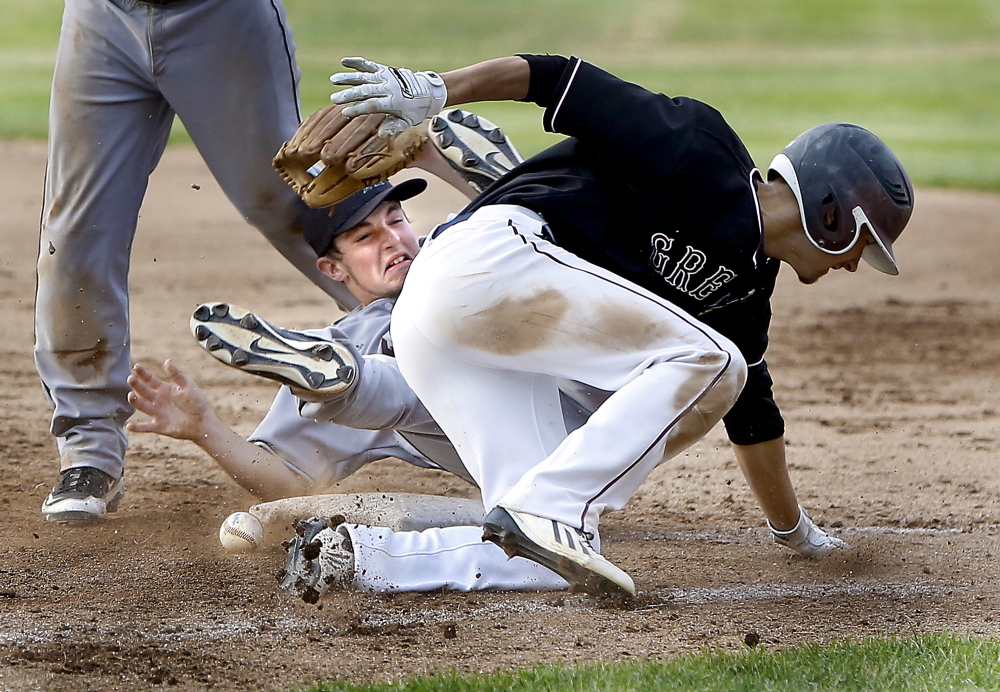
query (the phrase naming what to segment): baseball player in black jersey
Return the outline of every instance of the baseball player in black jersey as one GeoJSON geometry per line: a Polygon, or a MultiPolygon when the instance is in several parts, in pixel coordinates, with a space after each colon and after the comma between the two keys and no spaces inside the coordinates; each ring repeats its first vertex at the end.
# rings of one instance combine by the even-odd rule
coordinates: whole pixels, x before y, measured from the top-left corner
{"type": "Polygon", "coordinates": [[[622,507],[653,468],[701,438],[718,421],[723,419],[740,464],[778,542],[815,556],[845,545],[816,527],[797,503],[786,469],[782,419],[773,398],[765,359],[771,295],[780,262],[786,262],[806,284],[834,269],[856,270],[861,259],[891,275],[897,272],[891,248],[912,213],[913,189],[899,161],[877,136],[845,122],[817,126],[793,140],[762,175],[719,112],[698,101],[655,94],[575,58],[526,55],[488,61],[440,75],[386,67],[357,57],[343,60],[352,71],[330,77],[335,84],[352,87],[331,96],[350,116],[380,111],[411,125],[449,105],[488,100],[524,100],[543,106],[545,128],[568,138],[514,169],[483,192],[458,218],[435,229],[413,263],[391,321],[399,369],[459,451],[489,507],[483,538],[553,569],[586,591],[636,590],[630,577],[598,553],[588,541],[602,509],[622,507]],[[585,425],[568,435],[557,418],[556,378],[573,379],[613,393],[585,425]]]}

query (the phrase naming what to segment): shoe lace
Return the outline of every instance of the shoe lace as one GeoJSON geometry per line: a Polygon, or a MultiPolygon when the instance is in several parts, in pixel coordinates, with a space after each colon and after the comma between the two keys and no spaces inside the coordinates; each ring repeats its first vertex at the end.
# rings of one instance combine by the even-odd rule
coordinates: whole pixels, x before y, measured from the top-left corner
{"type": "Polygon", "coordinates": [[[68,470],[63,474],[60,484],[62,491],[69,491],[88,490],[91,486],[100,485],[100,475],[93,472],[95,470],[85,467],[75,467],[68,470]]]}
{"type": "Polygon", "coordinates": [[[75,490],[86,483],[89,479],[82,468],[72,468],[66,472],[63,478],[63,484],[66,489],[71,490],[75,490]]]}

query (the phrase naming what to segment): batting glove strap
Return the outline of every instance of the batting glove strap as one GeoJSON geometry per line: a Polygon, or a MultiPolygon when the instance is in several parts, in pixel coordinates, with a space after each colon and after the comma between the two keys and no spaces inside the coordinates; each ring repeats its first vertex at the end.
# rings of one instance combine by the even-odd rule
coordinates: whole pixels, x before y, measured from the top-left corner
{"type": "Polygon", "coordinates": [[[848,544],[838,538],[831,536],[815,525],[802,507],[800,506],[799,520],[793,529],[786,531],[779,531],[767,522],[768,527],[771,531],[774,542],[790,549],[805,557],[819,557],[827,554],[835,550],[849,548],[848,544]]]}
{"type": "Polygon", "coordinates": [[[343,58],[342,65],[356,72],[336,73],[329,78],[334,85],[352,87],[331,95],[331,100],[336,104],[347,104],[342,113],[348,117],[372,113],[384,113],[389,116],[381,125],[379,133],[383,135],[393,135],[439,113],[447,102],[447,91],[443,78],[435,72],[414,72],[408,69],[385,66],[363,58],[343,58]]]}

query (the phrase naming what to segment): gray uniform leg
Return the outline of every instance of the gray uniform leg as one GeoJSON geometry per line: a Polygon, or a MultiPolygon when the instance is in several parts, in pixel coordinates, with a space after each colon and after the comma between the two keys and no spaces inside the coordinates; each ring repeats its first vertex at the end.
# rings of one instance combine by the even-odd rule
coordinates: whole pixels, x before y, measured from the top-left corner
{"type": "Polygon", "coordinates": [[[54,408],[51,430],[58,440],[62,469],[89,465],[117,478],[122,474],[126,442],[122,427],[132,410],[126,399],[130,363],[127,283],[131,244],[148,178],[163,152],[174,113],[179,114],[219,183],[247,221],[256,226],[283,255],[346,308],[356,304],[342,285],[318,274],[314,256],[299,233],[302,223],[323,222],[325,217],[307,209],[271,169],[270,158],[298,126],[297,78],[293,47],[279,0],[223,0],[184,2],[157,8],[128,0],[67,0],[55,67],[50,114],[49,152],[39,247],[35,358],[40,377],[54,408]]]}

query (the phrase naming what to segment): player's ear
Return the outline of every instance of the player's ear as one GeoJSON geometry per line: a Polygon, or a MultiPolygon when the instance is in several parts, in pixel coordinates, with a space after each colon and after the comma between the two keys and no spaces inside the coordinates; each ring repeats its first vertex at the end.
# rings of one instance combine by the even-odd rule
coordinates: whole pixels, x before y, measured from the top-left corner
{"type": "Polygon", "coordinates": [[[316,265],[319,271],[325,275],[337,281],[343,282],[347,277],[347,273],[343,269],[341,261],[329,256],[324,256],[317,259],[316,265]]]}

